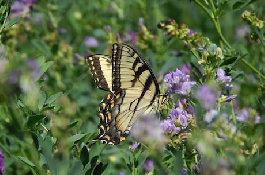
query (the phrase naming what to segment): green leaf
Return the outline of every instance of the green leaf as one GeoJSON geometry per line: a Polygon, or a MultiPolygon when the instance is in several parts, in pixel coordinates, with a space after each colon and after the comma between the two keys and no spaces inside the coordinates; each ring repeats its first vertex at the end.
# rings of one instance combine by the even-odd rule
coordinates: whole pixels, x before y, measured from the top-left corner
{"type": "Polygon", "coordinates": [[[55,61],[51,61],[45,62],[45,61],[44,57],[40,57],[42,58],[39,58],[40,72],[39,76],[36,78],[36,81],[39,80],[42,75],[51,67],[54,62],[55,61]]]}
{"type": "Polygon", "coordinates": [[[81,151],[80,155],[80,159],[84,167],[88,164],[89,160],[89,154],[88,150],[86,146],[84,146],[81,151]]]}
{"type": "Polygon", "coordinates": [[[95,168],[93,171],[93,174],[102,174],[105,170],[107,168],[108,164],[103,165],[103,164],[101,161],[95,168]]]}
{"type": "Polygon", "coordinates": [[[26,107],[25,106],[21,100],[20,99],[17,101],[17,105],[22,108],[26,107]]]}
{"type": "Polygon", "coordinates": [[[38,122],[46,116],[42,114],[38,114],[40,115],[33,115],[28,117],[27,126],[28,128],[32,126],[38,122]]]}
{"type": "Polygon", "coordinates": [[[217,17],[220,17],[223,13],[223,12],[229,4],[227,0],[223,0],[225,1],[221,1],[220,7],[218,9],[216,13],[217,17]]]}
{"type": "Polygon", "coordinates": [[[75,126],[78,122],[79,121],[73,121],[75,122],[71,122],[69,125],[69,128],[71,128],[75,126]]]}
{"type": "Polygon", "coordinates": [[[72,164],[71,162],[71,166],[70,166],[68,174],[70,175],[74,175],[72,174],[77,175],[82,175],[85,173],[82,173],[82,168],[83,170],[82,164],[80,160],[74,158],[72,164]]]}
{"type": "Polygon", "coordinates": [[[36,164],[34,164],[29,160],[26,158],[19,156],[18,157],[19,159],[29,166],[33,168],[37,167],[34,165],[36,164]]]}
{"type": "Polygon", "coordinates": [[[222,61],[222,64],[221,62],[220,67],[228,65],[235,64],[236,60],[237,62],[238,57],[236,56],[231,56],[233,57],[228,57],[222,61]]]}
{"type": "Polygon", "coordinates": [[[121,154],[123,158],[124,159],[126,164],[129,165],[130,165],[129,155],[123,151],[121,151],[121,154]]]}
{"type": "Polygon", "coordinates": [[[18,17],[16,18],[15,18],[12,20],[6,25],[5,25],[4,29],[8,29],[9,28],[20,21],[22,18],[23,17],[18,17]]]}
{"type": "Polygon", "coordinates": [[[50,96],[46,101],[47,104],[48,102],[48,106],[49,105],[55,101],[57,99],[63,95],[63,93],[61,92],[59,92],[55,94],[50,96]]]}
{"type": "Polygon", "coordinates": [[[51,57],[52,55],[50,49],[43,39],[41,38],[36,39],[32,40],[32,43],[36,48],[38,50],[46,57],[51,57]]]}
{"type": "Polygon", "coordinates": [[[99,156],[95,156],[91,159],[90,163],[91,167],[86,173],[87,174],[92,174],[93,170],[95,167],[99,158],[99,156]]]}
{"type": "Polygon", "coordinates": [[[46,93],[43,91],[41,91],[39,96],[38,109],[41,110],[42,109],[44,104],[46,100],[46,93]]]}
{"type": "Polygon", "coordinates": [[[198,53],[195,48],[192,48],[191,51],[193,55],[198,59],[196,60],[200,60],[201,59],[198,53]]]}
{"type": "Polygon", "coordinates": [[[264,46],[265,44],[265,42],[263,38],[263,34],[261,33],[265,33],[265,32],[261,32],[258,28],[258,27],[253,28],[255,29],[255,33],[256,33],[260,41],[264,46]]]}
{"type": "Polygon", "coordinates": [[[135,152],[136,152],[134,158],[135,156],[136,161],[142,152],[142,147],[141,145],[139,150],[138,148],[135,152]]]}
{"type": "Polygon", "coordinates": [[[78,134],[71,136],[69,139],[69,141],[73,142],[73,143],[81,139],[85,136],[87,135],[85,134],[78,134]]]}
{"type": "Polygon", "coordinates": [[[3,4],[0,8],[0,14],[4,14],[6,10],[6,6],[3,6],[3,4]]]}
{"type": "Polygon", "coordinates": [[[238,1],[234,4],[233,5],[232,7],[234,11],[240,10],[244,8],[252,3],[253,3],[258,0],[251,0],[247,2],[243,1],[238,1]]]}

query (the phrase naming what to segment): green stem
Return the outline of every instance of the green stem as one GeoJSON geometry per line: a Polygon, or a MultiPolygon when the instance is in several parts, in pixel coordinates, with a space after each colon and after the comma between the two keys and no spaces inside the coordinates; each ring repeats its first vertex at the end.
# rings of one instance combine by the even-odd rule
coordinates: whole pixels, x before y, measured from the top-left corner
{"type": "Polygon", "coordinates": [[[9,4],[8,6],[7,4],[6,9],[7,7],[5,17],[2,27],[1,25],[0,33],[1,35],[3,28],[4,30],[5,24],[9,14],[9,9],[8,11],[9,7],[9,4]]]}
{"type": "MultiPolygon", "coordinates": [[[[209,0],[211,8],[213,13],[209,13],[211,12],[201,3],[197,0],[194,0],[194,1],[198,6],[202,8],[212,21],[222,42],[230,49],[232,48],[230,44],[227,42],[222,33],[221,30],[220,24],[218,18],[216,18],[216,10],[215,8],[212,0],[209,0]]],[[[245,60],[243,59],[241,59],[243,63],[247,66],[257,74],[261,77],[263,78],[261,79],[265,79],[265,76],[261,74],[261,73],[245,60]]]]}
{"type": "Polygon", "coordinates": [[[216,29],[219,36],[226,46],[230,49],[232,48],[231,46],[226,40],[223,35],[221,31],[221,29],[219,21],[216,17],[216,10],[215,8],[212,0],[209,1],[211,5],[212,11],[214,13],[210,13],[210,11],[202,4],[197,0],[194,0],[194,2],[198,4],[205,12],[209,17],[213,23],[216,29]]]}
{"type": "Polygon", "coordinates": [[[233,123],[236,124],[235,111],[234,112],[233,102],[232,101],[230,102],[232,109],[231,113],[232,111],[231,115],[233,123]]]}
{"type": "Polygon", "coordinates": [[[265,80],[265,76],[263,75],[255,68],[244,59],[241,59],[241,61],[253,71],[257,74],[264,80],[265,80]]]}

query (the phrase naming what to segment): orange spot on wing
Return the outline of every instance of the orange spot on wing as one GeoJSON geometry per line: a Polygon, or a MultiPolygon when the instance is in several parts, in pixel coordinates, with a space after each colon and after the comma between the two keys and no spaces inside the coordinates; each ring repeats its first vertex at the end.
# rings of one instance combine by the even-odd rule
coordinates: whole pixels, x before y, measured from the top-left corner
{"type": "Polygon", "coordinates": [[[108,113],[108,119],[111,120],[111,113],[108,113]]]}
{"type": "Polygon", "coordinates": [[[116,98],[120,98],[121,94],[120,96],[120,93],[116,95],[116,98]]]}
{"type": "Polygon", "coordinates": [[[111,107],[114,107],[115,103],[113,102],[115,101],[111,102],[111,107]]]}
{"type": "Polygon", "coordinates": [[[118,128],[119,128],[120,131],[119,125],[120,127],[121,121],[117,121],[116,119],[116,124],[114,125],[118,128]]]}
{"type": "Polygon", "coordinates": [[[111,95],[109,93],[107,96],[108,101],[111,97],[111,95]]]}
{"type": "Polygon", "coordinates": [[[120,137],[120,141],[126,140],[125,139],[125,137],[120,137]]]}
{"type": "Polygon", "coordinates": [[[119,121],[120,117],[120,115],[118,115],[115,117],[116,121],[119,121]]]}

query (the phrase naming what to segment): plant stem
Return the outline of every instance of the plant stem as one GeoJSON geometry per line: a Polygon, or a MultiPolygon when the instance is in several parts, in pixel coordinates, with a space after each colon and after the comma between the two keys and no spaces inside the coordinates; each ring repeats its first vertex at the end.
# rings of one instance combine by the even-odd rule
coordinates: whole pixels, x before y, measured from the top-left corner
{"type": "Polygon", "coordinates": [[[0,33],[1,35],[3,28],[4,30],[5,24],[9,14],[9,10],[7,9],[9,9],[9,5],[7,3],[6,10],[5,14],[6,12],[5,17],[2,27],[1,25],[0,33]]]}
{"type": "MultiPolygon", "coordinates": [[[[209,0],[211,8],[212,8],[212,13],[210,13],[210,12],[202,3],[197,0],[194,0],[194,1],[198,6],[202,8],[209,17],[213,23],[222,42],[230,49],[232,48],[230,44],[227,42],[222,33],[221,30],[220,24],[218,18],[216,16],[216,10],[215,8],[212,0],[209,0]]],[[[247,66],[257,74],[263,79],[265,79],[265,76],[263,75],[255,68],[245,60],[243,59],[241,59],[243,63],[247,66]]]]}
{"type": "Polygon", "coordinates": [[[263,75],[255,68],[244,59],[241,59],[241,61],[253,71],[257,74],[264,80],[265,80],[265,76],[263,75]]]}

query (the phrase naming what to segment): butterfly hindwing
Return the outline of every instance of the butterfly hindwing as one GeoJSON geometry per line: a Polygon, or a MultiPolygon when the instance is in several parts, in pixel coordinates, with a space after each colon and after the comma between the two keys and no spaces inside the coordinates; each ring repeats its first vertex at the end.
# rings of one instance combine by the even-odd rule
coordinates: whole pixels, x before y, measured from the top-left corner
{"type": "Polygon", "coordinates": [[[125,96],[125,91],[122,91],[121,93],[115,94],[110,93],[106,96],[103,99],[99,105],[99,110],[98,115],[100,119],[99,130],[99,135],[94,139],[96,140],[98,139],[103,141],[105,143],[110,144],[118,144],[128,136],[130,128],[127,127],[128,124],[124,123],[124,121],[121,121],[120,118],[121,114],[119,113],[121,104],[123,103],[123,100],[125,96]]]}

